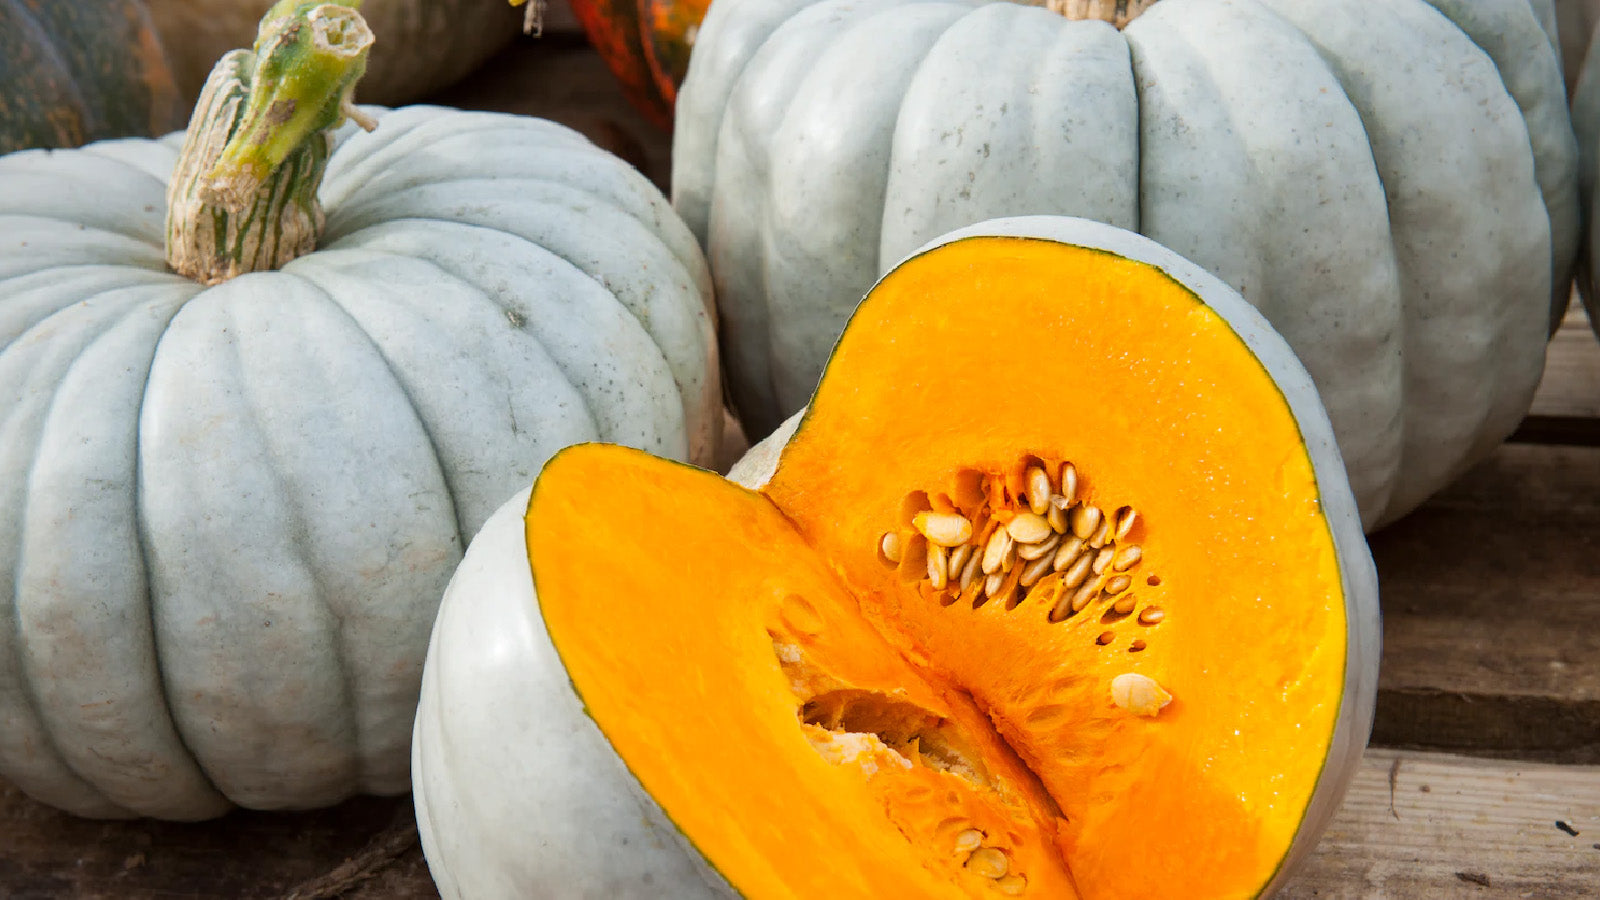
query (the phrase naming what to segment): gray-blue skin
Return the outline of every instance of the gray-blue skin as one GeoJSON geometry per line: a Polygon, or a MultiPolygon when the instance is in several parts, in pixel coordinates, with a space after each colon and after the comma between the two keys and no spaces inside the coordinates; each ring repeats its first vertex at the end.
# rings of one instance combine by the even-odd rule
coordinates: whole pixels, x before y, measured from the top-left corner
{"type": "Polygon", "coordinates": [[[1039,213],[1078,215],[1136,229],[1215,272],[1263,311],[1304,360],[1324,394],[1368,529],[1398,518],[1479,460],[1511,432],[1532,401],[1554,308],[1565,305],[1578,242],[1577,161],[1546,0],[1406,0],[1378,5],[1352,0],[1160,0],[1120,32],[1102,21],[1068,21],[1041,8],[938,0],[722,0],[707,15],[679,101],[674,146],[674,203],[706,247],[718,294],[730,391],[752,437],[760,437],[805,403],[849,309],[891,262],[943,231],[989,217],[1039,213]]]}
{"type": "Polygon", "coordinates": [[[709,464],[722,419],[708,276],[691,235],[648,180],[568,128],[534,119],[413,106],[385,113],[373,133],[342,129],[322,188],[328,223],[319,249],[286,265],[206,288],[166,271],[162,246],[166,183],[183,136],[0,157],[0,774],[37,798],[83,815],[204,819],[237,804],[275,808],[320,806],[356,792],[399,793],[408,789],[411,722],[436,605],[471,535],[562,446],[602,439],[709,464]]]}

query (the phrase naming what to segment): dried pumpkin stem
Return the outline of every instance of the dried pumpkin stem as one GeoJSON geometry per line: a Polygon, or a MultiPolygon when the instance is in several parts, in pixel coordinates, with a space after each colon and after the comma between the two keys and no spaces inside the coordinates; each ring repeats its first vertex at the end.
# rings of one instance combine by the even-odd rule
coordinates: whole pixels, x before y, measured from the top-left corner
{"type": "Polygon", "coordinates": [[[228,52],[213,68],[196,106],[168,193],[166,236],[166,261],[176,272],[206,284],[215,284],[248,272],[275,269],[314,248],[325,219],[317,196],[331,149],[331,132],[350,118],[369,130],[376,124],[352,105],[352,91],[365,69],[373,34],[355,8],[359,1],[280,0],[264,17],[253,49],[228,52]]]}
{"type": "Polygon", "coordinates": [[[1157,0],[1044,0],[1043,5],[1049,10],[1069,19],[1078,20],[1096,19],[1109,22],[1120,30],[1154,4],[1157,0]]]}

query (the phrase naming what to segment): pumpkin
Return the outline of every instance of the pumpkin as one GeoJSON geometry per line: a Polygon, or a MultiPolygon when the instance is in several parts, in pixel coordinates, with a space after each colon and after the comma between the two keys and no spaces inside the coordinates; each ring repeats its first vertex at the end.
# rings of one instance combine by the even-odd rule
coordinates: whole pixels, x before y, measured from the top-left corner
{"type": "Polygon", "coordinates": [[[670,130],[677,91],[686,74],[688,61],[709,0],[571,0],[572,10],[591,42],[621,84],[625,97],[654,124],[670,130]]]}
{"type": "MultiPolygon", "coordinates": [[[[419,100],[467,75],[512,41],[519,32],[522,17],[503,0],[364,0],[359,7],[376,35],[378,49],[360,89],[363,102],[391,105],[419,100]]],[[[216,60],[225,52],[251,42],[258,22],[275,0],[146,0],[167,48],[185,96],[195,97],[216,60]]]]}
{"type": "Polygon", "coordinates": [[[0,154],[33,147],[71,147],[99,139],[160,134],[183,125],[183,111],[174,80],[148,15],[139,0],[101,0],[95,3],[31,2],[27,0],[0,0],[0,154]]]}
{"type": "Polygon", "coordinates": [[[27,151],[0,158],[0,775],[37,799],[82,815],[204,819],[237,804],[260,808],[319,807],[356,792],[401,793],[409,788],[409,739],[426,645],[438,601],[470,535],[562,445],[610,440],[678,459],[709,460],[722,419],[707,274],[689,233],[646,178],[566,128],[535,119],[425,107],[355,109],[349,95],[372,35],[349,7],[287,0],[266,21],[256,50],[228,53],[215,71],[186,136],[96,143],[76,151],[27,151]],[[347,115],[377,128],[338,127],[347,115]]]}
{"type": "Polygon", "coordinates": [[[1565,306],[1578,235],[1573,138],[1552,39],[1526,0],[1397,0],[1168,0],[1127,3],[1063,2],[1067,13],[1130,11],[1125,27],[1010,3],[817,0],[727,0],[707,14],[677,109],[672,180],[674,203],[704,243],[716,285],[731,396],[753,438],[764,435],[804,403],[853,304],[887,264],[943,231],[996,215],[1074,214],[1139,231],[1212,271],[1257,305],[1299,354],[1323,393],[1367,527],[1396,519],[1474,463],[1511,432],[1529,407],[1553,320],[1565,306]]]}
{"type": "Polygon", "coordinates": [[[1164,897],[1248,897],[1283,884],[1331,818],[1371,728],[1378,657],[1376,578],[1326,415],[1293,353],[1250,306],[1220,281],[1143,237],[1090,221],[1043,217],[981,223],[914,254],[875,286],[847,325],[808,409],[744,458],[727,480],[624,448],[591,444],[565,449],[475,537],[442,602],[427,661],[413,744],[414,796],[423,848],[444,897],[1164,897]]]}

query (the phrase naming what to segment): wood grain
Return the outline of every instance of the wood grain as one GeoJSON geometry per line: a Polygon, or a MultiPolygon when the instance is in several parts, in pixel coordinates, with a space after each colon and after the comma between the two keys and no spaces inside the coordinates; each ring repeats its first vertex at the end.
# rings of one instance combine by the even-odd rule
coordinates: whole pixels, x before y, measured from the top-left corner
{"type": "Polygon", "coordinates": [[[1511,898],[1592,898],[1600,894],[1600,768],[1497,762],[1404,751],[1370,750],[1337,816],[1303,871],[1279,896],[1293,900],[1439,900],[1511,898]]]}

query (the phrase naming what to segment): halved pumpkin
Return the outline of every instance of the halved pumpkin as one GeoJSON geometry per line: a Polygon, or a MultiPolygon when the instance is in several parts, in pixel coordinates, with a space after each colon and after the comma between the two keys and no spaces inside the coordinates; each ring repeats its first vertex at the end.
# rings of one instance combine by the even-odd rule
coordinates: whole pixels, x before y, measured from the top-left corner
{"type": "Polygon", "coordinates": [[[565,450],[477,536],[443,601],[428,660],[412,753],[417,809],[429,865],[446,896],[1047,897],[1248,897],[1272,890],[1316,841],[1354,770],[1370,727],[1378,654],[1376,579],[1326,416],[1303,369],[1259,315],[1224,284],[1142,237],[1083,220],[1036,218],[983,223],[915,254],[879,282],[845,330],[808,413],[752,452],[736,471],[757,491],[628,449],[590,444],[565,450]]]}

